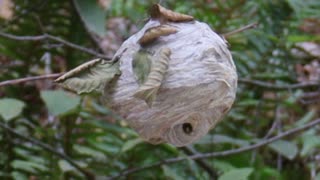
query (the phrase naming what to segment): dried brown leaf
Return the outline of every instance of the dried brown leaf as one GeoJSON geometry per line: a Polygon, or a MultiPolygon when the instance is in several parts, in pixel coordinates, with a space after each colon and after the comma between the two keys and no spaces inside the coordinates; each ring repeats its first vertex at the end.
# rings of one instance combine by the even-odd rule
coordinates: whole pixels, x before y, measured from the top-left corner
{"type": "Polygon", "coordinates": [[[160,25],[160,26],[153,27],[146,30],[144,34],[139,40],[139,44],[143,46],[148,44],[154,41],[161,36],[165,36],[176,33],[178,31],[174,28],[169,26],[164,25],[160,25]]]}
{"type": "Polygon", "coordinates": [[[156,58],[153,62],[150,72],[145,83],[141,85],[137,92],[134,95],[134,97],[139,98],[145,101],[151,108],[152,104],[156,98],[157,93],[160,87],[168,68],[168,63],[171,53],[170,49],[168,48],[162,48],[159,53],[155,58],[156,58]]]}
{"type": "Polygon", "coordinates": [[[167,9],[158,4],[155,4],[151,7],[150,12],[151,18],[155,19],[159,19],[164,18],[169,21],[177,22],[190,21],[194,20],[194,18],[192,16],[175,12],[167,9]]]}
{"type": "Polygon", "coordinates": [[[119,62],[111,62],[101,59],[97,59],[90,61],[79,66],[60,77],[55,81],[64,87],[73,91],[77,92],[78,94],[96,92],[100,93],[104,93],[106,89],[108,84],[112,82],[120,73],[119,66],[119,62]]]}

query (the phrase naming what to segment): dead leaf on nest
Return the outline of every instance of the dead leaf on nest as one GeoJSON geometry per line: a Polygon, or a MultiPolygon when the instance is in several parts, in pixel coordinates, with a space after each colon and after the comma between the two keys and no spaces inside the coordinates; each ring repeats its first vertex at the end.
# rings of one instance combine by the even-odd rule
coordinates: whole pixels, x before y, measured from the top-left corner
{"type": "Polygon", "coordinates": [[[74,91],[78,93],[78,94],[94,92],[104,93],[104,89],[105,90],[109,82],[111,82],[116,76],[120,74],[119,66],[119,62],[110,62],[103,59],[95,59],[81,65],[66,73],[57,79],[56,78],[55,82],[59,83],[66,88],[74,91]]]}
{"type": "Polygon", "coordinates": [[[143,100],[151,107],[155,99],[156,99],[157,93],[160,87],[168,68],[169,59],[171,54],[171,50],[168,48],[162,48],[159,53],[153,58],[155,58],[152,63],[151,69],[149,74],[147,77],[146,81],[142,84],[138,90],[134,95],[134,97],[139,98],[143,100]]]}
{"type": "Polygon", "coordinates": [[[155,19],[159,19],[164,18],[169,21],[177,22],[190,21],[194,20],[194,18],[192,16],[175,12],[167,9],[158,4],[154,4],[150,9],[150,14],[151,18],[155,19]]]}
{"type": "Polygon", "coordinates": [[[161,25],[159,26],[153,27],[146,30],[144,34],[139,40],[139,44],[143,46],[148,44],[152,42],[161,36],[165,36],[176,33],[178,31],[174,28],[166,25],[161,25]]]}

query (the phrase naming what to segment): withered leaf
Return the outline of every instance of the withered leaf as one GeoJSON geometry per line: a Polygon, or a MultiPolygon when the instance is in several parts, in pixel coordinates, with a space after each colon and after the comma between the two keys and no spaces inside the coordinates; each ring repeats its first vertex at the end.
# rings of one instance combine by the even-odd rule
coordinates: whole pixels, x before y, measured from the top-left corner
{"type": "Polygon", "coordinates": [[[150,15],[152,19],[160,19],[160,21],[162,21],[161,19],[164,18],[169,21],[177,22],[190,21],[194,20],[194,18],[192,16],[175,12],[167,9],[158,4],[154,4],[150,9],[150,15]]]}
{"type": "Polygon", "coordinates": [[[151,107],[155,99],[156,99],[157,93],[160,87],[168,68],[168,63],[170,58],[171,52],[169,48],[162,48],[155,56],[152,62],[152,64],[150,72],[147,77],[146,81],[140,86],[138,90],[134,95],[134,97],[139,98],[143,100],[151,107]]]}
{"type": "Polygon", "coordinates": [[[174,28],[166,25],[161,25],[159,26],[153,27],[146,30],[144,34],[139,40],[139,44],[143,46],[148,44],[154,41],[161,36],[165,36],[176,33],[178,31],[174,28]]]}
{"type": "Polygon", "coordinates": [[[143,84],[146,80],[150,72],[152,60],[151,53],[144,50],[140,50],[134,54],[132,64],[133,71],[139,84],[143,84]]]}
{"type": "Polygon", "coordinates": [[[62,76],[55,80],[55,82],[59,83],[66,88],[74,91],[80,94],[85,93],[96,92],[103,93],[107,84],[114,78],[121,73],[119,67],[119,62],[110,62],[103,59],[94,59],[77,67],[74,69],[66,73],[62,76]]]}

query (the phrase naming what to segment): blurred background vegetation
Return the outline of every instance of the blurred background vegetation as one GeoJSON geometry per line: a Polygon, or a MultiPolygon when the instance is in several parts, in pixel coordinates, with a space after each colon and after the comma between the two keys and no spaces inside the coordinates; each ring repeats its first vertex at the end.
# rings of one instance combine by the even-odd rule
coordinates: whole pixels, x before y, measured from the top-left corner
{"type": "MultiPolygon", "coordinates": [[[[175,157],[185,157],[193,154],[224,151],[248,146],[280,134],[288,129],[301,126],[319,117],[320,113],[320,0],[237,0],[200,0],[186,1],[162,0],[162,5],[173,10],[192,15],[198,20],[208,23],[216,33],[222,34],[255,22],[259,23],[257,28],[227,38],[239,74],[239,85],[235,104],[225,119],[205,137],[187,148],[178,148],[165,144],[155,146],[143,142],[132,129],[104,106],[104,98],[95,95],[77,96],[60,88],[50,79],[14,84],[0,85],[0,179],[93,179],[106,179],[118,175],[126,169],[125,174],[114,179],[216,179],[228,180],[241,179],[320,179],[320,127],[315,127],[260,148],[224,157],[204,158],[200,160],[187,160],[169,164],[162,160],[175,157]],[[157,162],[161,163],[151,168],[137,169],[157,162]]],[[[112,56],[124,40],[137,31],[148,17],[148,7],[158,1],[138,0],[0,0],[0,83],[8,80],[64,72],[95,57],[94,53],[88,53],[66,44],[63,40],[91,49],[108,57],[112,56]],[[37,35],[46,35],[37,39],[37,35]]]]}

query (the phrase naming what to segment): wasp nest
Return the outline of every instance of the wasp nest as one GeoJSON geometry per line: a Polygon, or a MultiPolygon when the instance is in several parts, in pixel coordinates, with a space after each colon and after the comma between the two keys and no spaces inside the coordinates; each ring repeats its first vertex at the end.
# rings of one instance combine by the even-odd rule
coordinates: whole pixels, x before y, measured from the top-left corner
{"type": "Polygon", "coordinates": [[[104,69],[109,75],[103,76],[107,81],[101,77],[95,79],[97,83],[88,86],[88,82],[95,73],[85,77],[81,74],[80,82],[67,82],[78,73],[67,74],[56,81],[63,82],[65,86],[83,92],[91,91],[93,86],[97,89],[106,88],[110,107],[127,121],[132,128],[136,130],[143,139],[153,144],[168,143],[178,146],[185,146],[197,140],[208,133],[223,117],[229,110],[234,102],[237,85],[237,76],[235,66],[225,40],[213,31],[207,24],[193,20],[193,16],[182,15],[163,8],[159,5],[154,5],[151,9],[151,18],[141,30],[124,42],[115,55],[115,57],[122,57],[112,62],[94,61],[99,64],[99,68],[94,70],[104,69]],[[105,70],[109,68],[114,70],[105,70]]]}

